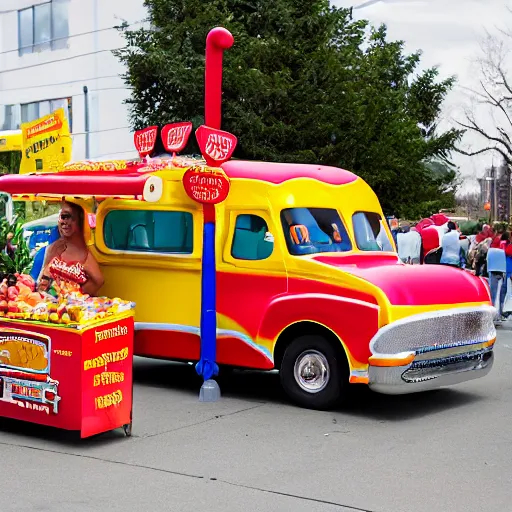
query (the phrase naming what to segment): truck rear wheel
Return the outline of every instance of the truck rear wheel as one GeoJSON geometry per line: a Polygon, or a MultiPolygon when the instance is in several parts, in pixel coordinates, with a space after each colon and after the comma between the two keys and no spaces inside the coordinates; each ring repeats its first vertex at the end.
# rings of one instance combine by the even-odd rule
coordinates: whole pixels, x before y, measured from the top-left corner
{"type": "Polygon", "coordinates": [[[325,338],[315,335],[306,335],[297,338],[286,348],[280,370],[281,383],[290,400],[303,407],[312,409],[323,410],[331,408],[339,402],[347,393],[348,383],[346,359],[340,360],[340,356],[335,349],[325,338]]]}

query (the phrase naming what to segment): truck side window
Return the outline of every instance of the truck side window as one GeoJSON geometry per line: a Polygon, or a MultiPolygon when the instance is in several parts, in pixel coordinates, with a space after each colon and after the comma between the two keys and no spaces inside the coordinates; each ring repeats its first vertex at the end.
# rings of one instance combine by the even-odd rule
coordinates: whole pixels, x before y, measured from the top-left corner
{"type": "Polygon", "coordinates": [[[290,254],[298,256],[300,255],[331,252],[343,252],[351,250],[352,246],[346,230],[337,210],[328,208],[290,208],[281,211],[281,220],[285,237],[290,254]]]}
{"type": "Polygon", "coordinates": [[[372,212],[358,212],[353,215],[353,225],[356,242],[359,249],[365,251],[393,251],[392,245],[383,226],[383,222],[379,214],[372,212]]]}
{"type": "Polygon", "coordinates": [[[193,253],[193,217],[191,213],[180,211],[130,210],[112,210],[106,215],[103,228],[105,246],[113,250],[155,253],[166,253],[189,254],[193,253]]]}
{"type": "Polygon", "coordinates": [[[274,245],[273,238],[269,232],[267,224],[265,220],[257,215],[249,214],[241,214],[237,216],[236,221],[232,245],[231,254],[235,259],[244,260],[262,260],[266,259],[272,254],[274,245]]]}

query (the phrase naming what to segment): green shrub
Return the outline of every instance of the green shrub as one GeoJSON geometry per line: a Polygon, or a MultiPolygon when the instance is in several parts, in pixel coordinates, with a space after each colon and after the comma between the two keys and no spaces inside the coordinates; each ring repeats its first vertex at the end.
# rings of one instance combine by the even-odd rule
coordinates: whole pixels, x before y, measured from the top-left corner
{"type": "Polygon", "coordinates": [[[0,247],[2,251],[0,254],[0,272],[4,274],[24,273],[28,273],[32,267],[33,259],[30,254],[29,248],[23,237],[23,225],[16,217],[11,225],[5,217],[0,220],[0,247]],[[7,255],[4,251],[7,241],[7,234],[13,233],[12,243],[16,248],[13,259],[7,255]]]}

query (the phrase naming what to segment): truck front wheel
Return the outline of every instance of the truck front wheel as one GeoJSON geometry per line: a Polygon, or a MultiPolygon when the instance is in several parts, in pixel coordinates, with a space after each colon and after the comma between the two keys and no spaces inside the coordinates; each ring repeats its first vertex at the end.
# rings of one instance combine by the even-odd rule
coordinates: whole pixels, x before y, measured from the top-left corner
{"type": "Polygon", "coordinates": [[[303,407],[312,409],[323,410],[331,408],[343,398],[346,393],[348,385],[348,378],[346,374],[347,363],[345,359],[341,360],[335,348],[323,337],[314,335],[306,335],[297,338],[286,348],[280,370],[280,377],[283,388],[292,401],[303,407]]]}

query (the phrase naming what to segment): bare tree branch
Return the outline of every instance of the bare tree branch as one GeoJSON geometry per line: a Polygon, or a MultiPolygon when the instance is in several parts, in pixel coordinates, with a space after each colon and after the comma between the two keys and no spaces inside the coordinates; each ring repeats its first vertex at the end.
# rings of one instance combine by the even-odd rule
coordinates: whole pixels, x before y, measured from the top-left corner
{"type": "Polygon", "coordinates": [[[496,107],[503,112],[503,113],[511,126],[512,128],[512,121],[510,116],[506,110],[503,106],[503,102],[507,100],[506,98],[502,98],[498,100],[488,91],[483,81],[480,81],[481,86],[487,95],[491,100],[491,102],[487,101],[491,106],[495,106],[496,107]]]}
{"type": "Polygon", "coordinates": [[[497,137],[494,137],[485,132],[483,129],[479,128],[475,121],[468,119],[469,125],[461,122],[457,122],[460,126],[464,128],[475,132],[486,138],[488,141],[495,142],[504,146],[505,150],[512,155],[512,146],[505,141],[497,137]]]}
{"type": "MultiPolygon", "coordinates": [[[[510,67],[511,47],[509,40],[512,36],[512,30],[495,28],[494,32],[485,31],[485,36],[481,44],[482,54],[476,61],[479,65],[481,77],[478,90],[463,88],[471,93],[474,102],[473,111],[465,109],[465,121],[456,121],[459,126],[485,139],[486,143],[484,147],[469,150],[461,147],[456,148],[458,153],[469,156],[475,156],[490,152],[495,152],[502,156],[508,166],[512,166],[512,79],[508,71],[510,67]],[[488,128],[488,120],[477,119],[479,111],[474,109],[479,105],[489,107],[494,127],[488,128]],[[499,120],[499,116],[504,116],[503,120],[499,120]]],[[[512,8],[508,7],[509,11],[512,15],[512,8]]]]}
{"type": "MultiPolygon", "coordinates": [[[[508,82],[508,81],[505,74],[501,68],[502,67],[498,65],[497,70],[501,77],[502,78],[502,82],[498,82],[497,81],[498,85],[503,85],[510,94],[512,95],[512,89],[508,82]]],[[[512,97],[507,97],[508,100],[512,99],[512,97]]]]}
{"type": "Polygon", "coordinates": [[[511,138],[510,137],[506,131],[502,128],[501,127],[497,127],[497,129],[500,133],[507,141],[510,144],[512,144],[511,138]]]}
{"type": "Polygon", "coordinates": [[[512,157],[497,147],[487,147],[476,151],[466,151],[460,148],[455,148],[455,151],[462,155],[469,156],[476,156],[488,152],[497,152],[501,154],[508,165],[512,165],[512,157]]]}

